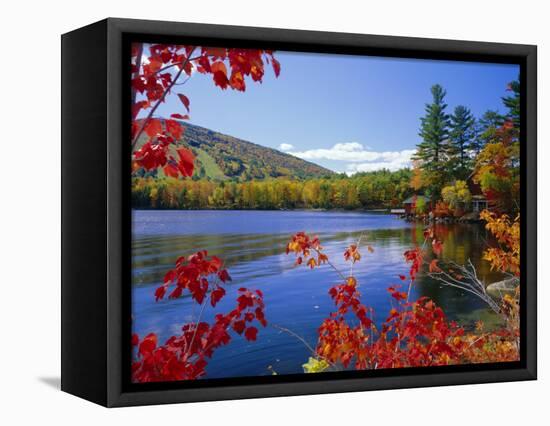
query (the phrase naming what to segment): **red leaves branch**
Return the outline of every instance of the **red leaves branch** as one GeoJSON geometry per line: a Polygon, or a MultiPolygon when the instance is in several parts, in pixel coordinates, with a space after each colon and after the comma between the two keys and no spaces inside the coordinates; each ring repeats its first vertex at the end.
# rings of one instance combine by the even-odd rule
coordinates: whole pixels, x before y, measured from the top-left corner
{"type": "MultiPolygon", "coordinates": [[[[226,314],[218,313],[212,324],[200,321],[183,325],[181,334],[170,338],[161,346],[157,346],[157,336],[151,332],[141,341],[137,335],[132,335],[132,345],[137,348],[132,366],[132,381],[137,382],[146,382],[188,380],[200,378],[206,374],[205,369],[209,360],[217,348],[228,344],[231,340],[230,329],[250,341],[257,340],[258,328],[252,324],[256,322],[263,327],[267,326],[264,311],[263,293],[259,290],[253,291],[240,287],[235,308],[226,314]]],[[[155,297],[158,302],[170,291],[168,298],[180,298],[185,292],[189,292],[193,300],[200,304],[205,303],[209,294],[210,305],[214,308],[227,292],[222,286],[231,279],[229,273],[224,269],[222,260],[215,256],[210,257],[206,251],[200,251],[190,256],[178,258],[174,269],[169,270],[164,277],[164,283],[155,290],[155,297]]]]}
{"type": "MultiPolygon", "coordinates": [[[[513,331],[501,330],[497,333],[478,335],[466,334],[464,330],[455,323],[448,321],[442,309],[429,299],[424,297],[412,302],[409,301],[410,288],[421,270],[425,254],[420,247],[404,252],[405,261],[410,264],[409,275],[409,292],[402,292],[398,286],[392,286],[387,289],[395,304],[378,331],[373,322],[373,309],[361,304],[361,296],[357,288],[357,280],[353,277],[348,277],[343,284],[335,285],[329,289],[329,294],[336,306],[336,311],[323,321],[318,332],[317,357],[333,366],[340,364],[347,369],[352,362],[356,369],[400,368],[404,367],[445,365],[470,362],[483,362],[517,360],[518,352],[509,342],[514,339],[513,331]]],[[[286,253],[292,252],[306,256],[312,247],[311,239],[304,233],[293,236],[286,253]]],[[[425,240],[431,240],[431,247],[435,255],[439,256],[442,252],[442,243],[434,237],[432,228],[425,231],[425,240]]],[[[345,250],[345,259],[354,262],[361,260],[355,244],[345,250]]],[[[431,260],[429,267],[430,271],[438,271],[438,258],[431,260]]],[[[407,279],[404,275],[398,275],[403,282],[407,279]]],[[[315,238],[315,246],[320,247],[320,242],[315,238]]]]}
{"type": "Polygon", "coordinates": [[[299,232],[292,236],[291,240],[286,247],[286,254],[293,253],[296,255],[296,265],[300,265],[305,259],[307,264],[312,270],[315,266],[319,266],[328,262],[328,257],[322,252],[323,248],[320,244],[318,237],[311,237],[304,232],[299,232]]]}
{"type": "MultiPolygon", "coordinates": [[[[183,148],[178,149],[178,159],[169,154],[169,146],[181,140],[184,132],[183,126],[175,120],[167,120],[163,126],[161,120],[152,117],[161,103],[165,102],[166,98],[183,74],[190,78],[194,69],[201,74],[211,74],[214,84],[224,90],[228,88],[244,92],[246,88],[246,76],[257,82],[262,82],[265,64],[271,63],[276,77],[280,75],[280,65],[270,50],[202,47],[182,45],[155,44],[150,46],[148,55],[144,56],[144,45],[136,42],[132,47],[131,69],[132,101],[132,147],[136,147],[142,134],[147,135],[147,139],[140,148],[134,152],[134,169],[154,170],[163,166],[165,174],[172,177],[191,177],[194,171],[194,156],[190,150],[183,148]],[[147,111],[146,119],[138,120],[138,115],[143,111],[147,111]],[[136,94],[144,98],[136,101],[136,94]],[[170,71],[176,70],[174,77],[170,71]]],[[[185,94],[177,94],[187,113],[190,111],[190,100],[185,94]]],[[[175,112],[169,115],[174,119],[185,120],[190,116],[175,112]]]]}

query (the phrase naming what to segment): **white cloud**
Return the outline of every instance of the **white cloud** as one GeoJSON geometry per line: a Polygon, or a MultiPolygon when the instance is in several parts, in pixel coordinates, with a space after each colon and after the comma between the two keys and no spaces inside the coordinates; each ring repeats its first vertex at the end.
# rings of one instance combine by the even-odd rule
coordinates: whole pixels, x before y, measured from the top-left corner
{"type": "Polygon", "coordinates": [[[369,147],[365,147],[361,144],[357,142],[349,142],[347,143],[338,143],[334,145],[333,150],[348,152],[357,152],[362,151],[365,149],[370,149],[369,147]]]}
{"type": "Polygon", "coordinates": [[[290,153],[302,159],[311,160],[317,160],[322,159],[355,162],[392,161],[402,157],[403,153],[412,152],[414,150],[396,151],[382,151],[384,152],[372,151],[369,147],[365,147],[361,144],[357,142],[350,142],[346,143],[339,143],[328,149],[324,148],[319,149],[315,149],[299,152],[292,152],[290,153]]]}
{"type": "Polygon", "coordinates": [[[370,147],[366,147],[357,142],[350,142],[346,143],[337,143],[331,148],[314,149],[300,152],[288,152],[297,157],[307,160],[331,160],[344,161],[350,163],[346,167],[346,173],[351,174],[358,172],[371,171],[385,168],[391,170],[396,170],[411,166],[411,158],[416,150],[388,151],[373,151],[370,147]]]}
{"type": "Polygon", "coordinates": [[[414,154],[416,150],[404,150],[399,152],[395,152],[393,158],[381,161],[377,161],[361,163],[352,163],[347,165],[346,174],[351,175],[360,172],[365,172],[386,169],[393,171],[409,167],[411,167],[412,163],[411,158],[414,154]]]}
{"type": "Polygon", "coordinates": [[[285,152],[290,151],[294,149],[294,146],[291,144],[285,143],[281,143],[278,148],[280,150],[285,152]]]}

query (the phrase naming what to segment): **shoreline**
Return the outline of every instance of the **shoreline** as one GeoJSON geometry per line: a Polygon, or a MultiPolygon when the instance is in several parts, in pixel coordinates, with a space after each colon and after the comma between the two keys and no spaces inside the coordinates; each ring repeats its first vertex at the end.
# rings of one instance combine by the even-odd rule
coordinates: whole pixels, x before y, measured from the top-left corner
{"type": "Polygon", "coordinates": [[[155,208],[148,208],[138,207],[140,208],[131,207],[131,211],[243,211],[272,212],[323,212],[358,213],[381,214],[399,216],[398,214],[394,214],[390,212],[390,209],[323,209],[320,208],[316,209],[308,209],[304,208],[296,209],[256,209],[258,208],[250,209],[240,208],[236,209],[224,208],[212,208],[190,209],[155,208]]]}
{"type": "Polygon", "coordinates": [[[468,214],[461,217],[450,216],[433,218],[423,217],[398,213],[392,213],[390,209],[320,209],[245,209],[241,208],[237,209],[221,208],[185,209],[157,208],[137,208],[131,207],[131,211],[141,211],[145,212],[150,211],[192,212],[245,212],[300,212],[323,213],[361,213],[373,215],[378,215],[391,216],[412,223],[437,224],[478,224],[484,222],[478,218],[468,217],[468,214]]]}

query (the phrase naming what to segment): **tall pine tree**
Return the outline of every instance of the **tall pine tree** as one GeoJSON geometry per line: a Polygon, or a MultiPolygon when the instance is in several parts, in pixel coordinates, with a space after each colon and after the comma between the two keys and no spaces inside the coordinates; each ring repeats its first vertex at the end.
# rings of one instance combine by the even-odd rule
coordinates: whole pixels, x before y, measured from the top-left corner
{"type": "Polygon", "coordinates": [[[417,151],[413,158],[420,162],[425,173],[429,191],[433,196],[438,197],[441,186],[445,183],[446,173],[446,162],[449,151],[449,146],[448,141],[450,120],[449,116],[446,112],[447,105],[444,100],[446,93],[442,86],[437,84],[431,87],[431,91],[433,99],[431,103],[426,105],[425,110],[425,116],[421,118],[421,126],[419,135],[422,139],[421,143],[417,145],[417,151]]]}
{"type": "Polygon", "coordinates": [[[453,170],[455,179],[465,180],[470,173],[471,163],[471,159],[469,153],[472,147],[471,145],[475,138],[475,119],[470,110],[464,106],[460,105],[455,108],[454,112],[450,117],[450,130],[449,134],[450,144],[450,165],[453,170]]]}
{"type": "Polygon", "coordinates": [[[504,104],[508,110],[506,118],[511,120],[513,123],[515,128],[519,129],[520,125],[520,85],[519,81],[515,80],[510,83],[508,87],[508,91],[512,92],[510,96],[504,97],[502,99],[504,104]]]}
{"type": "Polygon", "coordinates": [[[497,110],[487,110],[476,122],[476,136],[471,145],[471,149],[478,155],[485,145],[493,139],[496,131],[504,122],[504,118],[497,110]]]}

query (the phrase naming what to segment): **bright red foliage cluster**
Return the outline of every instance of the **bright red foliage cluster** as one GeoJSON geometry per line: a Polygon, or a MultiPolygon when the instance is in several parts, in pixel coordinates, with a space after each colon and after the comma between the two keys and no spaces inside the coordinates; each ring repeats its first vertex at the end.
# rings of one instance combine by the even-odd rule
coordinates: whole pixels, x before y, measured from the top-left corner
{"type": "MultiPolygon", "coordinates": [[[[410,264],[408,292],[403,291],[396,285],[387,288],[393,302],[389,315],[378,330],[373,321],[374,310],[361,303],[361,295],[357,289],[357,280],[352,276],[347,277],[344,283],[330,287],[329,294],[336,306],[336,311],[323,321],[318,331],[317,358],[328,366],[348,368],[353,363],[354,369],[372,369],[446,365],[470,362],[495,362],[516,360],[518,355],[516,347],[513,343],[517,333],[513,330],[503,329],[497,332],[472,335],[467,333],[454,322],[448,321],[442,309],[425,296],[413,302],[409,300],[410,289],[422,267],[425,254],[419,246],[404,253],[405,261],[410,264]]],[[[311,239],[303,232],[292,237],[287,253],[293,251],[299,254],[311,247],[311,239]]],[[[442,242],[434,238],[433,229],[427,229],[424,234],[425,242],[431,240],[431,247],[435,255],[440,256],[443,247],[442,242]]],[[[357,243],[353,244],[344,251],[345,260],[350,260],[354,263],[361,259],[357,243]]],[[[438,270],[437,259],[430,261],[430,270],[438,270]]],[[[314,239],[316,250],[321,250],[319,239],[314,239]]],[[[398,276],[403,281],[408,279],[403,275],[398,276]]]]}
{"type": "Polygon", "coordinates": [[[329,318],[325,319],[319,329],[319,339],[317,347],[317,354],[330,363],[341,362],[346,368],[355,357],[355,367],[359,369],[366,368],[368,341],[370,331],[375,329],[372,321],[368,316],[369,312],[372,316],[372,309],[367,307],[360,302],[360,294],[357,288],[357,281],[352,277],[348,277],[345,283],[334,286],[328,291],[338,310],[330,314],[329,318]],[[350,325],[346,318],[347,313],[353,314],[360,322],[356,325],[350,325]]]}
{"type": "Polygon", "coordinates": [[[221,259],[215,256],[209,258],[207,250],[204,250],[187,257],[183,256],[176,260],[175,268],[167,272],[164,278],[164,284],[158,287],[155,292],[155,296],[157,301],[164,297],[168,289],[173,288],[168,298],[176,298],[180,297],[185,289],[189,291],[192,297],[197,303],[202,304],[206,294],[210,291],[211,306],[215,307],[218,301],[225,295],[225,291],[220,284],[231,280],[229,273],[223,267],[223,263],[221,259]],[[218,279],[211,285],[208,278],[213,276],[218,279]]]}
{"type": "Polygon", "coordinates": [[[411,281],[415,280],[423,262],[423,256],[422,252],[420,248],[416,247],[416,248],[410,250],[404,251],[404,255],[406,262],[411,263],[411,266],[409,272],[409,276],[411,281]]]}
{"type": "Polygon", "coordinates": [[[280,65],[271,50],[202,47],[187,45],[154,44],[148,47],[149,53],[144,52],[145,48],[142,43],[133,43],[131,54],[132,118],[132,147],[135,148],[141,135],[145,134],[148,140],[133,152],[134,169],[142,168],[148,171],[162,167],[166,175],[173,177],[191,177],[194,171],[194,157],[191,151],[185,148],[177,148],[177,156],[169,149],[182,138],[185,129],[179,121],[189,119],[190,101],[186,95],[179,93],[177,95],[185,110],[180,112],[174,111],[170,119],[162,120],[154,117],[155,112],[161,103],[165,102],[167,96],[173,92],[176,86],[183,85],[187,81],[179,82],[180,77],[190,78],[194,71],[204,74],[210,74],[215,85],[224,90],[228,88],[244,92],[246,88],[245,77],[249,77],[255,82],[262,82],[265,64],[271,64],[276,77],[280,75],[280,65]],[[137,118],[141,111],[147,111],[146,117],[142,119],[137,118]]]}
{"type": "Polygon", "coordinates": [[[428,298],[423,297],[413,302],[408,302],[406,297],[390,288],[393,297],[397,302],[397,308],[392,309],[389,316],[383,324],[379,336],[373,343],[370,354],[370,360],[376,368],[393,368],[417,366],[426,366],[447,365],[461,356],[465,343],[460,337],[464,335],[464,330],[453,322],[449,322],[441,308],[428,298]]]}
{"type": "MultiPolygon", "coordinates": [[[[196,379],[205,375],[205,367],[216,349],[229,343],[231,339],[230,330],[234,330],[237,334],[242,335],[249,341],[256,341],[258,330],[252,323],[256,322],[265,327],[267,323],[264,312],[263,293],[259,290],[253,291],[240,287],[235,308],[226,314],[218,313],[212,324],[198,320],[197,322],[183,325],[181,335],[169,337],[164,345],[158,346],[156,334],[150,333],[141,340],[137,335],[132,335],[132,345],[136,347],[135,357],[132,367],[132,381],[139,382],[171,381],[196,379]]],[[[166,273],[163,285],[157,288],[154,295],[157,301],[163,298],[171,287],[170,298],[176,298],[183,295],[184,290],[188,290],[194,300],[203,306],[209,293],[212,308],[225,296],[226,292],[222,285],[231,279],[221,260],[215,256],[209,257],[207,251],[200,251],[190,256],[177,259],[175,268],[166,273]],[[209,279],[216,281],[211,284],[209,279]]]]}
{"type": "MultiPolygon", "coordinates": [[[[193,175],[195,166],[195,157],[189,149],[176,146],[183,136],[184,128],[179,120],[189,119],[190,101],[186,94],[176,93],[185,110],[173,112],[169,119],[162,120],[153,116],[156,110],[176,88],[188,81],[180,81],[180,77],[190,78],[194,71],[212,76],[214,84],[224,90],[228,88],[244,92],[246,88],[245,76],[256,82],[262,82],[265,64],[271,64],[276,77],[280,75],[280,65],[270,50],[201,47],[188,45],[153,44],[147,48],[141,43],[133,43],[131,53],[131,92],[133,169],[155,170],[161,167],[168,177],[189,177],[193,175]],[[147,140],[138,147],[138,141],[143,134],[147,140]],[[137,118],[145,111],[145,118],[137,118]]],[[[213,324],[199,321],[182,326],[182,335],[171,337],[163,346],[158,346],[156,334],[151,333],[141,340],[137,335],[132,336],[132,343],[136,348],[132,371],[133,381],[138,382],[181,380],[195,379],[204,375],[207,362],[217,348],[230,342],[230,329],[250,341],[256,340],[258,329],[251,324],[255,321],[265,327],[267,323],[264,313],[263,295],[259,290],[253,291],[241,287],[238,291],[237,307],[227,314],[217,314],[213,324]]],[[[179,298],[187,290],[193,299],[204,308],[203,302],[209,297],[212,308],[227,294],[222,285],[231,279],[221,260],[215,256],[209,257],[207,251],[200,251],[190,256],[177,259],[175,267],[165,275],[164,283],[155,290],[155,301],[163,299],[168,291],[168,298],[179,298]]]]}

